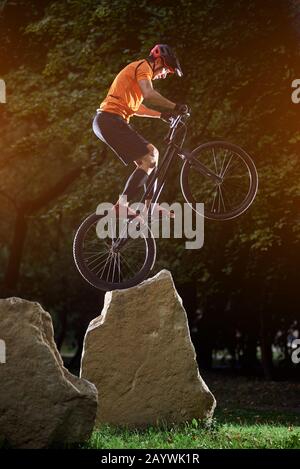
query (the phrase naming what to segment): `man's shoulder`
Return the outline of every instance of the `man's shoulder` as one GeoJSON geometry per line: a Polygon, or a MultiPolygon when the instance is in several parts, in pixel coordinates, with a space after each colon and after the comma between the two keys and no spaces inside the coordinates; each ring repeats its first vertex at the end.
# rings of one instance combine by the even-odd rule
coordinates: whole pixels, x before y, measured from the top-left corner
{"type": "Polygon", "coordinates": [[[145,59],[141,59],[128,63],[119,73],[119,75],[124,76],[130,76],[133,78],[138,76],[141,75],[149,76],[149,78],[151,78],[153,73],[152,68],[149,62],[145,59]]]}
{"type": "Polygon", "coordinates": [[[150,79],[152,79],[153,75],[153,71],[150,63],[145,59],[141,59],[141,60],[134,62],[135,70],[136,77],[140,76],[143,77],[150,79]]]}

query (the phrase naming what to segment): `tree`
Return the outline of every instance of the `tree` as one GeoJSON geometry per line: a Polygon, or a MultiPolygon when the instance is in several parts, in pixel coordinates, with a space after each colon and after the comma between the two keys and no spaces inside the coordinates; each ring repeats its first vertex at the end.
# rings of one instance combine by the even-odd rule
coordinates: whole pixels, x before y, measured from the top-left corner
{"type": "MultiPolygon", "coordinates": [[[[198,323],[203,338],[207,330],[214,338],[206,344],[210,354],[214,348],[226,346],[235,348],[235,329],[241,330],[245,363],[255,363],[257,345],[261,346],[265,376],[271,378],[273,374],[271,346],[278,329],[294,320],[298,305],[296,284],[299,246],[299,226],[296,209],[299,198],[299,167],[298,162],[299,138],[297,108],[290,100],[291,82],[297,76],[296,65],[299,59],[297,27],[298,11],[293,2],[277,2],[252,0],[231,2],[230,10],[225,0],[204,0],[200,3],[187,0],[157,2],[146,0],[21,1],[15,2],[8,0],[1,5],[0,54],[1,73],[8,87],[8,103],[1,107],[0,164],[1,185],[0,204],[2,278],[8,287],[15,283],[20,266],[19,284],[14,287],[14,293],[46,299],[53,310],[68,311],[68,318],[76,317],[70,305],[79,300],[72,287],[75,276],[71,253],[72,236],[81,219],[96,208],[97,202],[114,200],[130,169],[119,165],[111,152],[103,153],[104,147],[91,132],[91,122],[94,113],[116,73],[130,61],[145,56],[154,43],[161,41],[175,45],[184,70],[184,80],[166,80],[158,85],[162,93],[176,101],[190,103],[192,108],[187,144],[190,149],[203,141],[221,136],[246,148],[253,156],[259,172],[259,192],[254,204],[242,217],[226,224],[206,223],[204,248],[197,252],[185,251],[183,240],[161,240],[157,269],[163,266],[171,270],[177,282],[196,280],[199,305],[203,310],[203,319],[198,323]],[[58,256],[64,270],[56,278],[58,256]],[[69,301],[65,301],[62,289],[62,274],[69,301]],[[85,170],[94,160],[99,162],[95,169],[85,170]],[[22,13],[15,22],[15,8],[22,13]]],[[[136,127],[154,143],[160,142],[166,130],[166,125],[135,118],[136,127]]],[[[168,184],[165,193],[165,201],[182,200],[175,185],[168,184]]],[[[179,167],[173,167],[172,182],[178,175],[179,167]]]]}

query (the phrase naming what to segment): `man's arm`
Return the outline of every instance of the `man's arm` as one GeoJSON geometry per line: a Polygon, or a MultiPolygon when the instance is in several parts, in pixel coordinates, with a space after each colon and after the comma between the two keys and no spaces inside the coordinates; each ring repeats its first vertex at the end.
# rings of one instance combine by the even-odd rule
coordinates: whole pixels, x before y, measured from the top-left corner
{"type": "Polygon", "coordinates": [[[141,104],[138,110],[139,111],[136,111],[134,115],[137,115],[141,117],[146,117],[159,118],[161,117],[161,113],[160,112],[149,108],[142,104],[141,104]]]}
{"type": "Polygon", "coordinates": [[[151,80],[139,80],[138,83],[141,89],[144,99],[151,102],[153,104],[169,109],[174,109],[176,104],[161,95],[160,93],[153,89],[152,83],[151,80]]]}

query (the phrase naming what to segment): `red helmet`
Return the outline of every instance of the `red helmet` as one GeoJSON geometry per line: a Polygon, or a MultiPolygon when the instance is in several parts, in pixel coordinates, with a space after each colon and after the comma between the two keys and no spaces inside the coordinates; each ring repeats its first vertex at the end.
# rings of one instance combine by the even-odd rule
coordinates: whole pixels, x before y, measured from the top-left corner
{"type": "Polygon", "coordinates": [[[154,46],[150,52],[150,56],[154,59],[158,58],[162,58],[164,62],[165,65],[171,73],[176,73],[179,77],[183,77],[183,73],[181,69],[180,64],[177,58],[175,53],[171,48],[171,47],[165,44],[158,44],[154,46]]]}

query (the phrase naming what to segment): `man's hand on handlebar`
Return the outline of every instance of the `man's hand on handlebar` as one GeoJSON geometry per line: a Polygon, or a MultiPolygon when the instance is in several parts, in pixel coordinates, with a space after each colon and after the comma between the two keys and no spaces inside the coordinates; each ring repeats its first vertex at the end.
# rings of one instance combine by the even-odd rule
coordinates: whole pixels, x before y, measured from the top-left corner
{"type": "Polygon", "coordinates": [[[190,108],[185,104],[180,104],[178,103],[173,110],[169,111],[165,111],[161,112],[160,118],[165,122],[169,124],[173,122],[171,121],[178,116],[181,115],[191,114],[190,113],[190,108]]]}
{"type": "Polygon", "coordinates": [[[190,110],[187,104],[183,104],[177,103],[175,106],[174,110],[177,114],[181,114],[182,115],[190,113],[190,110]]]}

